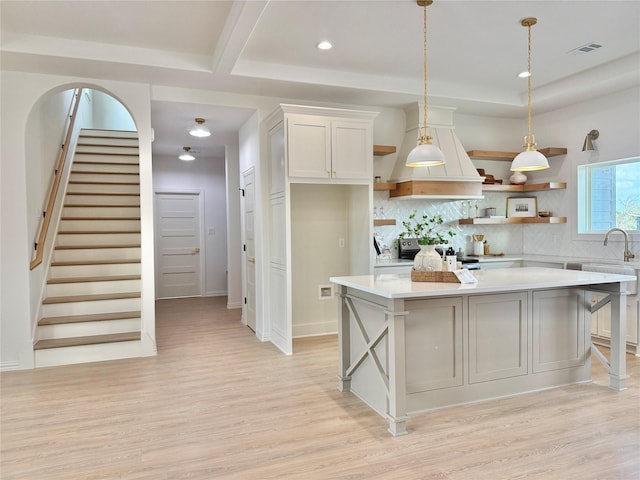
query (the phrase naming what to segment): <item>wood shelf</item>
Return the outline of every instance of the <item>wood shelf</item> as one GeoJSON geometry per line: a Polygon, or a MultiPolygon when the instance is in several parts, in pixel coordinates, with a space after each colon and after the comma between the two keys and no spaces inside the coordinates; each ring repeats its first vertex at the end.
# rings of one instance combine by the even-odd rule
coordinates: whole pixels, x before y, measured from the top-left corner
{"type": "Polygon", "coordinates": [[[545,191],[565,189],[567,185],[566,182],[546,182],[546,183],[518,185],[487,184],[483,184],[482,187],[483,192],[520,192],[545,191]]]}
{"type": "Polygon", "coordinates": [[[567,222],[566,217],[547,217],[543,218],[539,217],[519,217],[497,218],[491,218],[482,217],[478,218],[458,219],[458,225],[491,225],[514,224],[562,224],[567,222]]]}
{"type": "Polygon", "coordinates": [[[373,223],[375,227],[376,226],[391,226],[396,225],[396,219],[374,219],[373,223]]]}
{"type": "Polygon", "coordinates": [[[394,146],[378,145],[374,145],[373,148],[373,155],[376,156],[383,156],[388,155],[394,153],[396,153],[396,147],[394,146]]]}
{"type": "Polygon", "coordinates": [[[390,182],[374,182],[373,187],[374,191],[386,191],[395,190],[397,185],[396,183],[390,182]]]}
{"type": "MultiPolygon", "coordinates": [[[[472,159],[485,160],[511,161],[521,152],[488,151],[484,150],[471,150],[466,152],[472,159]]],[[[547,157],[552,157],[562,155],[566,155],[568,149],[561,147],[548,147],[537,150],[547,157]]]]}

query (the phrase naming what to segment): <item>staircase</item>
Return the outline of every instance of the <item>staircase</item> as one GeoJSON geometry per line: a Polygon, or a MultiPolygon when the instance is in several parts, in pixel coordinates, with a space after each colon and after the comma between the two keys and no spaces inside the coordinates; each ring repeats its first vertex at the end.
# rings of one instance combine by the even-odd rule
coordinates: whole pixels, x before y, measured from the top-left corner
{"type": "Polygon", "coordinates": [[[35,363],[38,367],[141,356],[141,280],[139,162],[137,132],[95,130],[81,130],[74,156],[61,218],[58,229],[38,325],[36,330],[35,363]]]}

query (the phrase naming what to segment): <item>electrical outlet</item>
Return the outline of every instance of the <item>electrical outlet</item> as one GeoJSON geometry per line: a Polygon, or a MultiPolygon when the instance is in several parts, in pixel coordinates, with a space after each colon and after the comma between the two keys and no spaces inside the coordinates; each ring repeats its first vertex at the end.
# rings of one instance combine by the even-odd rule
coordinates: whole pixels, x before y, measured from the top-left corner
{"type": "Polygon", "coordinates": [[[339,248],[344,248],[345,246],[345,239],[343,238],[339,238],[338,243],[339,248]]]}

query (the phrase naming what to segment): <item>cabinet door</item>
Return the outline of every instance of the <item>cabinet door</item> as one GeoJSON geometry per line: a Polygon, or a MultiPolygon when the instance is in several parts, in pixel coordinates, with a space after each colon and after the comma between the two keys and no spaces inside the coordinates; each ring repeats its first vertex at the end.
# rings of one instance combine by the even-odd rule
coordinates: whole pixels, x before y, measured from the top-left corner
{"type": "Polygon", "coordinates": [[[539,373],[584,365],[587,360],[585,341],[585,320],[584,291],[577,289],[563,289],[534,291],[533,297],[533,373],[539,373]]]}
{"type": "Polygon", "coordinates": [[[288,172],[290,177],[317,178],[329,179],[331,175],[331,124],[330,120],[312,116],[302,115],[292,115],[287,118],[288,172]]]}
{"type": "Polygon", "coordinates": [[[527,374],[528,307],[527,292],[516,292],[515,293],[473,296],[469,296],[469,353],[468,357],[469,375],[469,384],[518,376],[527,374]]]}
{"type": "Polygon", "coordinates": [[[270,193],[273,195],[284,192],[285,180],[285,160],[284,137],[284,130],[283,123],[280,123],[269,131],[270,163],[270,193]]]}
{"type": "Polygon", "coordinates": [[[373,175],[373,153],[372,128],[370,122],[352,121],[341,121],[335,120],[331,122],[332,132],[331,140],[332,148],[332,177],[338,179],[353,179],[370,180],[373,175]]]}

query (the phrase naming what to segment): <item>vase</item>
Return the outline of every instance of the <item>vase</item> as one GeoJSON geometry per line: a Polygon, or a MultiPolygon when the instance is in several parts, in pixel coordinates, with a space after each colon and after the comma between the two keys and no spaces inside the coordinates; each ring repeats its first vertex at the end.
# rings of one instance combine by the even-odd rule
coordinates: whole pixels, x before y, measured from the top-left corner
{"type": "Polygon", "coordinates": [[[424,271],[442,271],[443,269],[442,258],[435,249],[435,245],[421,245],[420,250],[415,257],[413,266],[415,270],[424,271]]]}
{"type": "Polygon", "coordinates": [[[516,185],[523,185],[525,184],[527,180],[527,176],[522,173],[523,172],[515,171],[509,178],[511,184],[516,185]]]}

